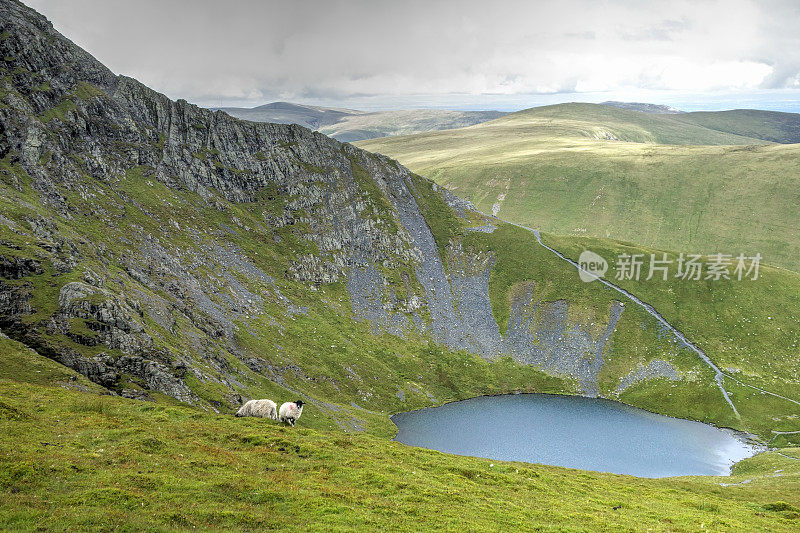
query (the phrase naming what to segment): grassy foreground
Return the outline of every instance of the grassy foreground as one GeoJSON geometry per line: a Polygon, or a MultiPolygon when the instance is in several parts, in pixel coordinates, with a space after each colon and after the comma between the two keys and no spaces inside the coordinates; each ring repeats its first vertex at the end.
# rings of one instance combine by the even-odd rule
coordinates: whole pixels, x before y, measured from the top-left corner
{"type": "MultiPolygon", "coordinates": [[[[288,429],[267,421],[210,414],[186,407],[153,404],[1,379],[0,390],[0,527],[4,530],[153,530],[334,530],[365,529],[491,531],[514,529],[567,531],[630,530],[696,531],[701,529],[795,531],[800,517],[800,461],[771,452],[740,463],[732,478],[682,478],[651,480],[519,463],[505,463],[412,448],[376,437],[302,428],[288,429]]],[[[783,453],[800,457],[800,449],[785,449],[783,453]]]]}

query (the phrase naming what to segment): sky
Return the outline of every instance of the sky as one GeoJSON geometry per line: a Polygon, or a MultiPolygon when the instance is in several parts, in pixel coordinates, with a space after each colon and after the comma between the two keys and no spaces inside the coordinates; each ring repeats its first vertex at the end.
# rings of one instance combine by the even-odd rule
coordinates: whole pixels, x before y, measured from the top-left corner
{"type": "Polygon", "coordinates": [[[559,102],[621,100],[666,104],[686,110],[748,107],[800,112],[800,0],[653,1],[613,0],[506,1],[262,0],[22,0],[52,20],[54,27],[116,72],[131,76],[174,99],[181,98],[205,107],[251,107],[274,101],[370,110],[413,108],[491,109],[512,110],[559,102]]]}

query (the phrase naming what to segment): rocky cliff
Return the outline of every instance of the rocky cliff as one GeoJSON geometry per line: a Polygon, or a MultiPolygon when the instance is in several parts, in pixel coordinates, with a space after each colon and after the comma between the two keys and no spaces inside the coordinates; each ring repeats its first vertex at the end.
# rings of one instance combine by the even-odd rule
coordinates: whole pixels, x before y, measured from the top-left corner
{"type": "Polygon", "coordinates": [[[372,412],[364,404],[379,402],[383,411],[472,394],[513,390],[548,390],[592,394],[615,389],[627,371],[655,356],[667,359],[680,351],[650,332],[652,351],[631,359],[604,378],[603,365],[612,355],[615,328],[626,313],[632,328],[644,328],[646,319],[619,306],[611,295],[581,287],[575,275],[567,292],[547,289],[568,267],[543,264],[538,280],[520,270],[502,291],[495,287],[510,274],[497,266],[522,251],[492,245],[493,227],[467,204],[385,157],[363,151],[298,126],[247,122],[168,98],[127,77],[117,76],[53,29],[48,20],[14,0],[0,0],[0,188],[0,327],[7,335],[76,370],[115,393],[142,399],[163,396],[227,412],[244,398],[260,394],[301,394],[342,425],[359,430],[372,412]],[[472,354],[497,363],[477,372],[472,354]]]}

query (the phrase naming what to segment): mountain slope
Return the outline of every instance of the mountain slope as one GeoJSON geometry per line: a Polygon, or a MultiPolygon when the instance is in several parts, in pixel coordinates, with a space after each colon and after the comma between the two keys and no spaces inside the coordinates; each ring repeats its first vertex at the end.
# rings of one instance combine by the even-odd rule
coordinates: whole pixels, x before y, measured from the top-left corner
{"type": "MultiPolygon", "coordinates": [[[[656,480],[578,471],[540,465],[498,462],[408,447],[365,435],[345,435],[298,428],[291,430],[253,420],[235,420],[182,408],[149,405],[0,380],[0,405],[15,405],[17,417],[0,418],[0,447],[9,451],[0,456],[0,467],[4,473],[0,523],[7,529],[78,529],[319,530],[390,528],[395,531],[474,528],[479,529],[542,527],[573,531],[651,528],[690,531],[702,524],[704,529],[792,531],[797,525],[799,462],[772,451],[738,464],[733,478],[695,477],[656,480]],[[37,423],[38,419],[59,419],[58,426],[37,423]]],[[[784,455],[797,456],[798,449],[786,449],[784,455]]]]}
{"type": "Polygon", "coordinates": [[[702,126],[711,129],[723,132],[766,140],[771,142],[788,144],[793,143],[800,143],[800,114],[747,109],[738,110],[711,112],[696,112],[683,114],[676,119],[684,122],[702,126]]]}
{"type": "Polygon", "coordinates": [[[282,102],[277,102],[253,108],[218,108],[230,115],[245,120],[289,124],[298,124],[321,132],[343,142],[350,142],[392,135],[400,135],[439,130],[465,127],[497,118],[506,114],[494,111],[427,110],[423,109],[374,112],[369,112],[301,105],[282,102]]]}
{"type": "Polygon", "coordinates": [[[540,139],[563,138],[585,138],[589,139],[677,145],[709,145],[766,144],[763,140],[737,135],[681,121],[682,115],[654,114],[599,104],[579,103],[569,103],[537,107],[513,113],[476,127],[487,132],[523,135],[527,137],[540,139]]]}
{"type": "MultiPolygon", "coordinates": [[[[295,529],[494,527],[574,528],[655,526],[740,528],[746,524],[778,529],[796,519],[795,461],[773,452],[738,466],[733,488],[720,486],[718,479],[643,480],[543,466],[488,462],[402,446],[385,439],[395,433],[388,414],[483,394],[545,392],[606,396],[663,413],[754,431],[776,446],[796,445],[798,426],[800,407],[744,386],[744,380],[797,391],[797,367],[787,358],[774,372],[776,354],[795,353],[798,279],[767,267],[769,285],[787,284],[774,298],[725,285],[689,284],[683,289],[699,303],[688,318],[676,302],[669,315],[693,323],[711,357],[740,366],[718,385],[711,367],[651,314],[608,286],[581,282],[571,265],[538,243],[536,234],[478,213],[470,205],[396,163],[297,126],[250,123],[168,99],[127,77],[118,77],[52,29],[44,18],[12,0],[0,0],[0,311],[0,374],[0,522],[4,529],[54,528],[295,529]],[[761,352],[748,345],[729,354],[726,327],[696,319],[722,298],[746,297],[780,329],[761,352]],[[228,416],[248,397],[308,400],[297,429],[228,416]],[[674,371],[668,376],[643,372],[655,362],[674,371]],[[720,385],[731,391],[741,417],[724,401],[720,385]]],[[[667,305],[670,287],[658,287],[659,305],[667,305]]],[[[557,243],[571,254],[579,242],[557,243]]]]}
{"type": "Polygon", "coordinates": [[[733,477],[689,477],[666,479],[645,479],[537,465],[457,456],[406,446],[371,436],[282,427],[259,420],[217,416],[178,406],[161,406],[0,380],[0,487],[0,526],[7,530],[238,530],[321,531],[388,529],[398,531],[527,529],[536,528],[570,531],[668,530],[673,531],[796,531],[800,501],[799,448],[762,454],[736,465],[733,477]]]}
{"type": "MultiPolygon", "coordinates": [[[[576,104],[517,114],[462,130],[366,141],[358,146],[394,157],[414,171],[434,179],[455,193],[471,199],[480,210],[553,233],[607,237],[664,249],[696,253],[761,253],[767,262],[800,272],[800,260],[796,252],[800,243],[797,218],[799,166],[797,145],[733,146],[667,146],[649,141],[710,139],[706,128],[684,130],[683,115],[659,116],[618,110],[604,106],[576,104]],[[648,142],[621,142],[609,138],[648,142]]],[[[751,142],[745,137],[736,142],[751,142]]]]}

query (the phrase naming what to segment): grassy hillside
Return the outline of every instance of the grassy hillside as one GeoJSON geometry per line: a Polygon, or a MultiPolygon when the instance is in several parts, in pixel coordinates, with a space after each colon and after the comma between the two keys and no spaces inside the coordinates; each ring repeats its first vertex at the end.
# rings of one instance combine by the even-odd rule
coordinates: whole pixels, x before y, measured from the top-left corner
{"type": "MultiPolygon", "coordinates": [[[[372,325],[356,316],[344,281],[317,286],[286,279],[291,260],[309,249],[305,227],[264,228],[264,213],[289,203],[289,196],[267,198],[271,191],[264,191],[263,202],[236,204],[214,194],[210,201],[193,192],[172,190],[134,170],[112,186],[86,179],[83,191],[95,197],[90,207],[77,195],[70,195],[71,218],[57,222],[60,237],[77,243],[80,263],[67,273],[56,270],[57,259],[45,252],[50,245],[21,231],[32,212],[52,216],[30,184],[28,177],[16,166],[13,173],[0,173],[0,211],[9,223],[0,225],[0,258],[34,258],[45,265],[42,271],[16,280],[0,280],[4,285],[31,289],[33,313],[23,319],[27,327],[43,332],[22,334],[17,327],[6,325],[38,350],[56,357],[66,349],[89,359],[106,355],[119,359],[127,353],[97,340],[103,327],[94,317],[71,319],[66,332],[45,329],[59,309],[59,291],[66,284],[108,272],[103,290],[137,295],[143,304],[142,323],[154,340],[153,350],[200,359],[200,353],[213,353],[213,363],[200,363],[202,372],[187,372],[184,380],[203,406],[228,411],[239,403],[229,384],[245,397],[293,398],[299,395],[319,400],[318,408],[309,409],[304,423],[310,427],[368,431],[389,436],[394,430],[385,413],[418,408],[445,401],[514,390],[527,391],[575,392],[572,383],[506,359],[491,363],[464,351],[451,350],[433,342],[430,337],[409,331],[404,338],[374,331],[372,325]],[[238,258],[236,264],[218,256],[204,258],[197,274],[224,288],[227,268],[239,283],[211,295],[213,303],[223,306],[226,293],[233,290],[264,298],[235,319],[236,330],[231,339],[205,334],[200,310],[190,320],[164,302],[171,300],[168,287],[133,279],[119,261],[133,253],[132,241],[146,247],[147,235],[157,235],[161,246],[182,258],[199,257],[207,250],[221,247],[238,258]],[[128,221],[125,225],[109,225],[107,216],[128,221]],[[8,184],[12,177],[19,177],[20,191],[8,184]],[[101,257],[94,247],[99,244],[105,250],[101,257]],[[126,204],[119,203],[118,194],[126,197],[126,204]]],[[[124,374],[114,386],[116,393],[143,393],[162,397],[139,377],[124,374]]],[[[135,267],[149,272],[145,260],[135,267]]],[[[111,298],[105,292],[92,298],[111,298]]]]}
{"type": "MultiPolygon", "coordinates": [[[[464,238],[465,245],[492,251],[498,259],[490,284],[495,316],[502,330],[508,315],[508,304],[527,282],[536,279],[536,295],[544,301],[562,299],[579,304],[572,312],[584,314],[582,322],[598,323],[609,298],[626,301],[626,309],[613,334],[614,344],[599,375],[600,395],[654,411],[748,430],[769,440],[776,436],[772,431],[800,431],[800,404],[764,394],[745,385],[752,385],[800,402],[800,354],[800,306],[796,296],[800,291],[800,275],[764,266],[761,279],[752,282],[724,281],[624,281],[619,284],[656,308],[667,321],[683,333],[733,378],[723,381],[742,417],[735,418],[713,383],[713,373],[694,353],[678,345],[656,320],[624,297],[597,283],[577,282],[576,270],[548,251],[537,245],[534,236],[502,224],[493,234],[474,233],[464,238]],[[686,376],[682,382],[652,379],[619,392],[620,377],[627,375],[657,359],[667,360],[686,376]]],[[[593,250],[612,261],[619,253],[663,253],[655,250],[598,239],[545,236],[544,241],[576,259],[583,249],[593,250]]],[[[800,435],[787,435],[772,444],[800,443],[800,435]]],[[[607,277],[615,281],[612,267],[607,277]]]]}
{"type": "MultiPolygon", "coordinates": [[[[613,342],[599,376],[599,394],[654,411],[744,429],[769,440],[775,437],[774,431],[800,431],[800,404],[767,395],[744,385],[753,385],[800,402],[800,355],[800,304],[796,296],[800,291],[800,275],[763,265],[759,281],[691,281],[679,280],[640,282],[624,281],[619,284],[655,307],[669,322],[707,353],[713,362],[739,381],[726,379],[723,386],[731,392],[742,418],[737,420],[715,386],[713,372],[691,351],[676,343],[675,338],[665,332],[656,319],[618,293],[598,283],[581,283],[575,268],[538,244],[533,233],[511,225],[476,215],[467,223],[430,207],[424,212],[442,246],[457,237],[465,250],[489,254],[496,259],[488,285],[493,315],[504,334],[508,326],[509,312],[521,295],[532,286],[534,302],[567,301],[573,323],[603,328],[611,301],[626,301],[626,307],[612,335],[613,342]],[[657,359],[665,360],[679,369],[685,379],[679,382],[653,378],[618,393],[620,378],[657,359]],[[470,227],[482,226],[488,222],[498,225],[494,232],[469,231],[470,227]]],[[[585,248],[595,251],[611,262],[621,252],[645,254],[664,252],[603,239],[560,237],[544,234],[543,241],[575,259],[585,248]]],[[[800,434],[780,437],[773,444],[800,444],[800,434]]],[[[606,275],[613,280],[614,268],[606,275]]]]}
{"type": "Polygon", "coordinates": [[[482,394],[518,391],[615,395],[619,384],[656,359],[671,367],[680,380],[648,379],[636,384],[626,401],[655,411],[755,431],[767,439],[774,428],[791,429],[791,411],[742,408],[742,419],[726,404],[708,365],[659,329],[655,319],[634,305],[621,309],[620,295],[602,286],[582,284],[571,267],[540,246],[530,232],[505,224],[487,233],[487,219],[394,162],[298,127],[241,121],[166,98],[129,78],[118,77],[54,31],[46,21],[17,3],[0,1],[6,35],[0,44],[14,69],[0,79],[6,100],[0,124],[8,133],[0,166],[0,329],[38,353],[65,364],[121,396],[159,400],[161,394],[214,412],[231,413],[248,397],[302,398],[310,404],[303,423],[312,428],[392,434],[388,414],[482,394]]]}
{"type": "MultiPolygon", "coordinates": [[[[654,142],[711,142],[706,129],[687,129],[679,121],[684,115],[649,115],[600,106],[610,112],[591,110],[591,119],[585,120],[587,104],[572,104],[515,114],[484,124],[459,130],[368,141],[358,146],[397,158],[401,163],[451,189],[454,193],[471,199],[479,209],[516,222],[558,234],[607,237],[659,248],[696,253],[761,253],[767,263],[800,271],[800,231],[797,209],[800,201],[800,149],[797,145],[737,146],[668,146],[654,142]],[[668,130],[646,125],[649,120],[666,120],[671,124],[668,130]],[[637,120],[617,123],[622,113],[634,115],[637,120]],[[640,142],[606,141],[603,131],[616,138],[640,142]]],[[[733,139],[722,137],[719,142],[757,142],[747,138],[733,139]]]]}
{"type": "MultiPolygon", "coordinates": [[[[0,0],[0,97],[0,310],[0,529],[402,529],[642,529],[791,529],[799,518],[797,444],[800,428],[800,405],[772,396],[758,396],[748,383],[793,396],[796,384],[797,303],[790,298],[798,286],[796,275],[772,269],[765,278],[780,296],[767,300],[768,290],[699,285],[660,288],[644,295],[701,342],[712,359],[733,367],[723,382],[741,416],[725,400],[711,367],[647,312],[607,286],[580,282],[573,267],[537,243],[532,232],[486,217],[395,162],[299,127],[246,122],[166,98],[129,78],[115,75],[55,31],[45,19],[16,1],[0,0]],[[662,413],[751,431],[782,450],[739,464],[733,478],[647,480],[447,455],[393,444],[390,414],[475,396],[518,391],[598,394],[662,413]],[[239,420],[230,415],[249,397],[308,401],[298,427],[293,430],[264,420],[239,420]],[[705,319],[718,302],[738,303],[720,325],[705,319]],[[636,377],[639,367],[659,361],[676,375],[636,377]],[[746,335],[755,331],[768,345],[759,345],[746,335]],[[699,306],[687,310],[678,303],[692,298],[699,306]],[[674,302],[664,295],[686,290],[674,302]]],[[[609,114],[607,137],[676,136],[675,129],[625,125],[609,114]]],[[[602,133],[568,120],[561,141],[579,151],[602,133]]],[[[620,243],[568,241],[545,236],[569,254],[586,244],[611,249],[620,243]]],[[[725,135],[698,127],[697,135],[725,135]]]]}
{"type": "Polygon", "coordinates": [[[713,112],[695,112],[683,114],[675,118],[679,121],[701,126],[723,132],[766,140],[778,143],[800,143],[800,114],[747,109],[713,112]]]}
{"type": "Polygon", "coordinates": [[[766,141],[708,128],[702,125],[681,122],[682,115],[652,114],[599,104],[579,103],[570,103],[536,107],[510,114],[485,124],[479,129],[496,132],[503,130],[509,133],[532,135],[543,137],[579,137],[593,139],[680,145],[707,145],[762,144],[766,141]]]}
{"type": "Polygon", "coordinates": [[[300,428],[289,429],[268,421],[216,415],[180,406],[165,406],[0,379],[0,506],[0,527],[5,530],[108,530],[117,528],[143,530],[309,530],[391,529],[395,531],[452,530],[527,529],[569,531],[689,531],[796,530],[800,514],[800,461],[800,448],[768,453],[739,463],[731,478],[695,477],[652,480],[534,465],[454,456],[406,446],[369,436],[300,428]]]}
{"type": "MultiPolygon", "coordinates": [[[[285,277],[293,258],[305,252],[307,226],[264,229],[264,214],[291,200],[264,190],[262,201],[238,205],[216,195],[206,199],[193,192],[172,190],[136,171],[110,186],[87,180],[83,192],[94,197],[90,210],[78,195],[70,195],[71,219],[58,221],[59,234],[75,244],[82,260],[73,270],[60,273],[46,251],[51,245],[20,233],[32,206],[49,214],[23,172],[12,166],[18,189],[4,184],[2,211],[11,224],[0,226],[2,256],[40,258],[43,271],[4,283],[33,289],[33,313],[23,320],[43,329],[57,311],[60,286],[108,271],[104,289],[136,295],[144,304],[143,320],[159,349],[174,354],[197,354],[197,337],[208,339],[204,351],[214,353],[214,364],[202,364],[202,380],[188,373],[185,380],[202,405],[229,412],[238,402],[231,398],[231,388],[243,396],[285,398],[300,395],[313,399],[302,425],[317,429],[362,430],[385,437],[394,434],[387,414],[479,395],[514,391],[576,393],[575,381],[503,358],[490,362],[470,353],[446,348],[426,335],[409,331],[402,337],[374,331],[371,324],[357,319],[344,281],[319,285],[299,283],[285,277]],[[236,320],[237,330],[231,341],[203,336],[198,327],[174,310],[170,312],[172,324],[157,316],[165,308],[155,305],[169,296],[163,289],[128,276],[115,258],[132,254],[131,239],[143,246],[156,233],[162,247],[179,251],[181,257],[201,257],[204,249],[219,247],[238,251],[273,281],[249,275],[239,263],[204,261],[203,271],[209,280],[224,280],[219,271],[231,267],[239,282],[238,292],[261,295],[264,301],[236,320]],[[131,226],[116,227],[107,223],[109,214],[124,214],[131,226]],[[93,247],[101,243],[110,262],[104,263],[93,247]],[[125,205],[114,199],[124,194],[125,205]]],[[[533,233],[502,223],[492,234],[468,229],[488,222],[476,213],[461,219],[428,181],[414,177],[417,199],[451,273],[456,274],[464,257],[453,253],[453,241],[474,257],[490,254],[494,259],[488,288],[493,317],[505,335],[512,306],[530,289],[533,303],[567,302],[569,326],[598,335],[607,324],[610,306],[621,297],[601,285],[581,283],[574,269],[537,244],[533,233]]],[[[685,378],[680,382],[648,379],[619,396],[628,403],[662,413],[750,430],[769,440],[772,430],[797,431],[798,413],[793,404],[736,401],[744,419],[736,419],[716,387],[710,370],[693,354],[662,334],[653,318],[634,306],[628,306],[616,326],[600,377],[600,394],[613,398],[620,379],[654,359],[667,360],[685,378]]],[[[765,333],[763,346],[751,343],[734,353],[746,381],[789,394],[797,384],[796,366],[790,361],[773,367],[776,354],[790,353],[796,338],[765,333]]],[[[104,354],[122,358],[122,352],[95,341],[98,325],[93,319],[77,319],[62,333],[48,330],[42,342],[30,343],[42,350],[64,345],[90,359],[104,354]]],[[[770,313],[784,332],[797,331],[797,303],[789,298],[798,284],[794,276],[776,271],[787,299],[755,300],[756,310],[770,313]]],[[[712,359],[728,355],[722,331],[703,318],[689,334],[718,343],[706,346],[712,359]]],[[[165,400],[136,376],[123,376],[115,391],[122,394],[140,392],[165,400]]],[[[707,302],[706,287],[688,288],[685,298],[707,302]]],[[[679,324],[692,319],[678,306],[669,318],[679,324]]],[[[534,316],[532,331],[543,328],[546,318],[534,316]]],[[[732,314],[731,322],[761,315],[732,314]]],[[[700,307],[696,314],[715,312],[711,307],[700,307]]],[[[754,330],[750,327],[740,330],[743,337],[754,330]]]]}
{"type": "Polygon", "coordinates": [[[635,102],[609,101],[605,101],[600,103],[603,105],[647,113],[656,114],[678,114],[684,112],[670,106],[658,104],[635,102]]]}

